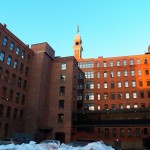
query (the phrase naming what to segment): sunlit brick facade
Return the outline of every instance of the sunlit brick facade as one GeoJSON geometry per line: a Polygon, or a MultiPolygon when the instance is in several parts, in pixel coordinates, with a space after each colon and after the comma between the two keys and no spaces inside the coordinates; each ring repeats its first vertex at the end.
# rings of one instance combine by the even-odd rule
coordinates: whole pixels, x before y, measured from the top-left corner
{"type": "MultiPolygon", "coordinates": [[[[73,113],[75,117],[73,121],[74,128],[74,132],[73,139],[87,139],[102,140],[110,144],[115,145],[119,147],[126,148],[143,148],[143,145],[147,146],[150,135],[150,74],[150,54],[148,49],[148,52],[144,54],[140,55],[114,57],[104,58],[102,57],[85,59],[76,55],[78,52],[75,52],[75,56],[78,62],[78,65],[85,74],[84,87],[83,108],[82,112],[81,110],[73,113]]],[[[79,41],[74,40],[74,44],[73,48],[80,44],[81,36],[79,41]]],[[[79,52],[82,50],[78,49],[79,52]]],[[[77,49],[74,50],[77,51],[77,49]]]]}

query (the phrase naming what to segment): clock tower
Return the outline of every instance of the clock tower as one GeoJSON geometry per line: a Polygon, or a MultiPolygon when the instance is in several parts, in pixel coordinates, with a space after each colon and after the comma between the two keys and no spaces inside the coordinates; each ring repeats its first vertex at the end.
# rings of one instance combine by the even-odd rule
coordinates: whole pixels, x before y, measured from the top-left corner
{"type": "Polygon", "coordinates": [[[77,29],[77,34],[75,35],[73,48],[74,52],[74,56],[77,60],[82,58],[82,50],[83,52],[82,43],[81,36],[78,34],[79,30],[79,25],[77,29]]]}

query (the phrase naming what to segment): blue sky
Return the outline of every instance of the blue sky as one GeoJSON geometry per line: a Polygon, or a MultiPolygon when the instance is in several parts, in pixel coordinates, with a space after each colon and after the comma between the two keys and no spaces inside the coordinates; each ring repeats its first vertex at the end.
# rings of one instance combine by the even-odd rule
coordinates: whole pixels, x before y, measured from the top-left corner
{"type": "Polygon", "coordinates": [[[147,51],[148,46],[150,43],[150,0],[12,0],[14,1],[6,0],[1,0],[0,5],[1,5],[0,12],[0,22],[3,24],[7,24],[7,28],[12,32],[26,44],[34,44],[44,42],[48,42],[52,47],[55,51],[56,56],[73,56],[73,51],[72,47],[74,43],[74,37],[76,33],[76,27],[78,23],[80,27],[80,34],[82,38],[83,44],[83,58],[97,58],[98,56],[109,57],[132,55],[138,54],[142,54],[147,51]]]}

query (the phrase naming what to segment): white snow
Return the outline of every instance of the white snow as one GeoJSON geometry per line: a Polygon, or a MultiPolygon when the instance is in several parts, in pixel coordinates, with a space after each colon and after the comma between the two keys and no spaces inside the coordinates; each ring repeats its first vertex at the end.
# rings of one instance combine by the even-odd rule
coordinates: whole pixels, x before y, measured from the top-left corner
{"type": "Polygon", "coordinates": [[[14,145],[15,144],[1,145],[0,146],[0,150],[115,150],[111,147],[107,146],[104,144],[102,143],[104,142],[95,142],[91,143],[84,147],[74,147],[63,144],[62,144],[59,146],[55,144],[36,144],[36,142],[32,141],[28,144],[14,145]]]}

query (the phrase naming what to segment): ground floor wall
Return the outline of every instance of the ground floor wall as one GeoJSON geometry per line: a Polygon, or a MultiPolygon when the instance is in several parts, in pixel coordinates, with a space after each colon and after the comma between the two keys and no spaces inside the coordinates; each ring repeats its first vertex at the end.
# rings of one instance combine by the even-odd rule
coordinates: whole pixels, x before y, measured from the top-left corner
{"type": "Polygon", "coordinates": [[[72,140],[89,140],[102,141],[107,144],[116,146],[123,149],[139,149],[150,148],[149,145],[148,139],[150,139],[150,127],[148,126],[137,127],[129,126],[119,126],[121,127],[116,126],[108,127],[109,126],[101,127],[97,127],[92,126],[84,127],[79,126],[81,127],[74,127],[73,129],[72,140]]]}

